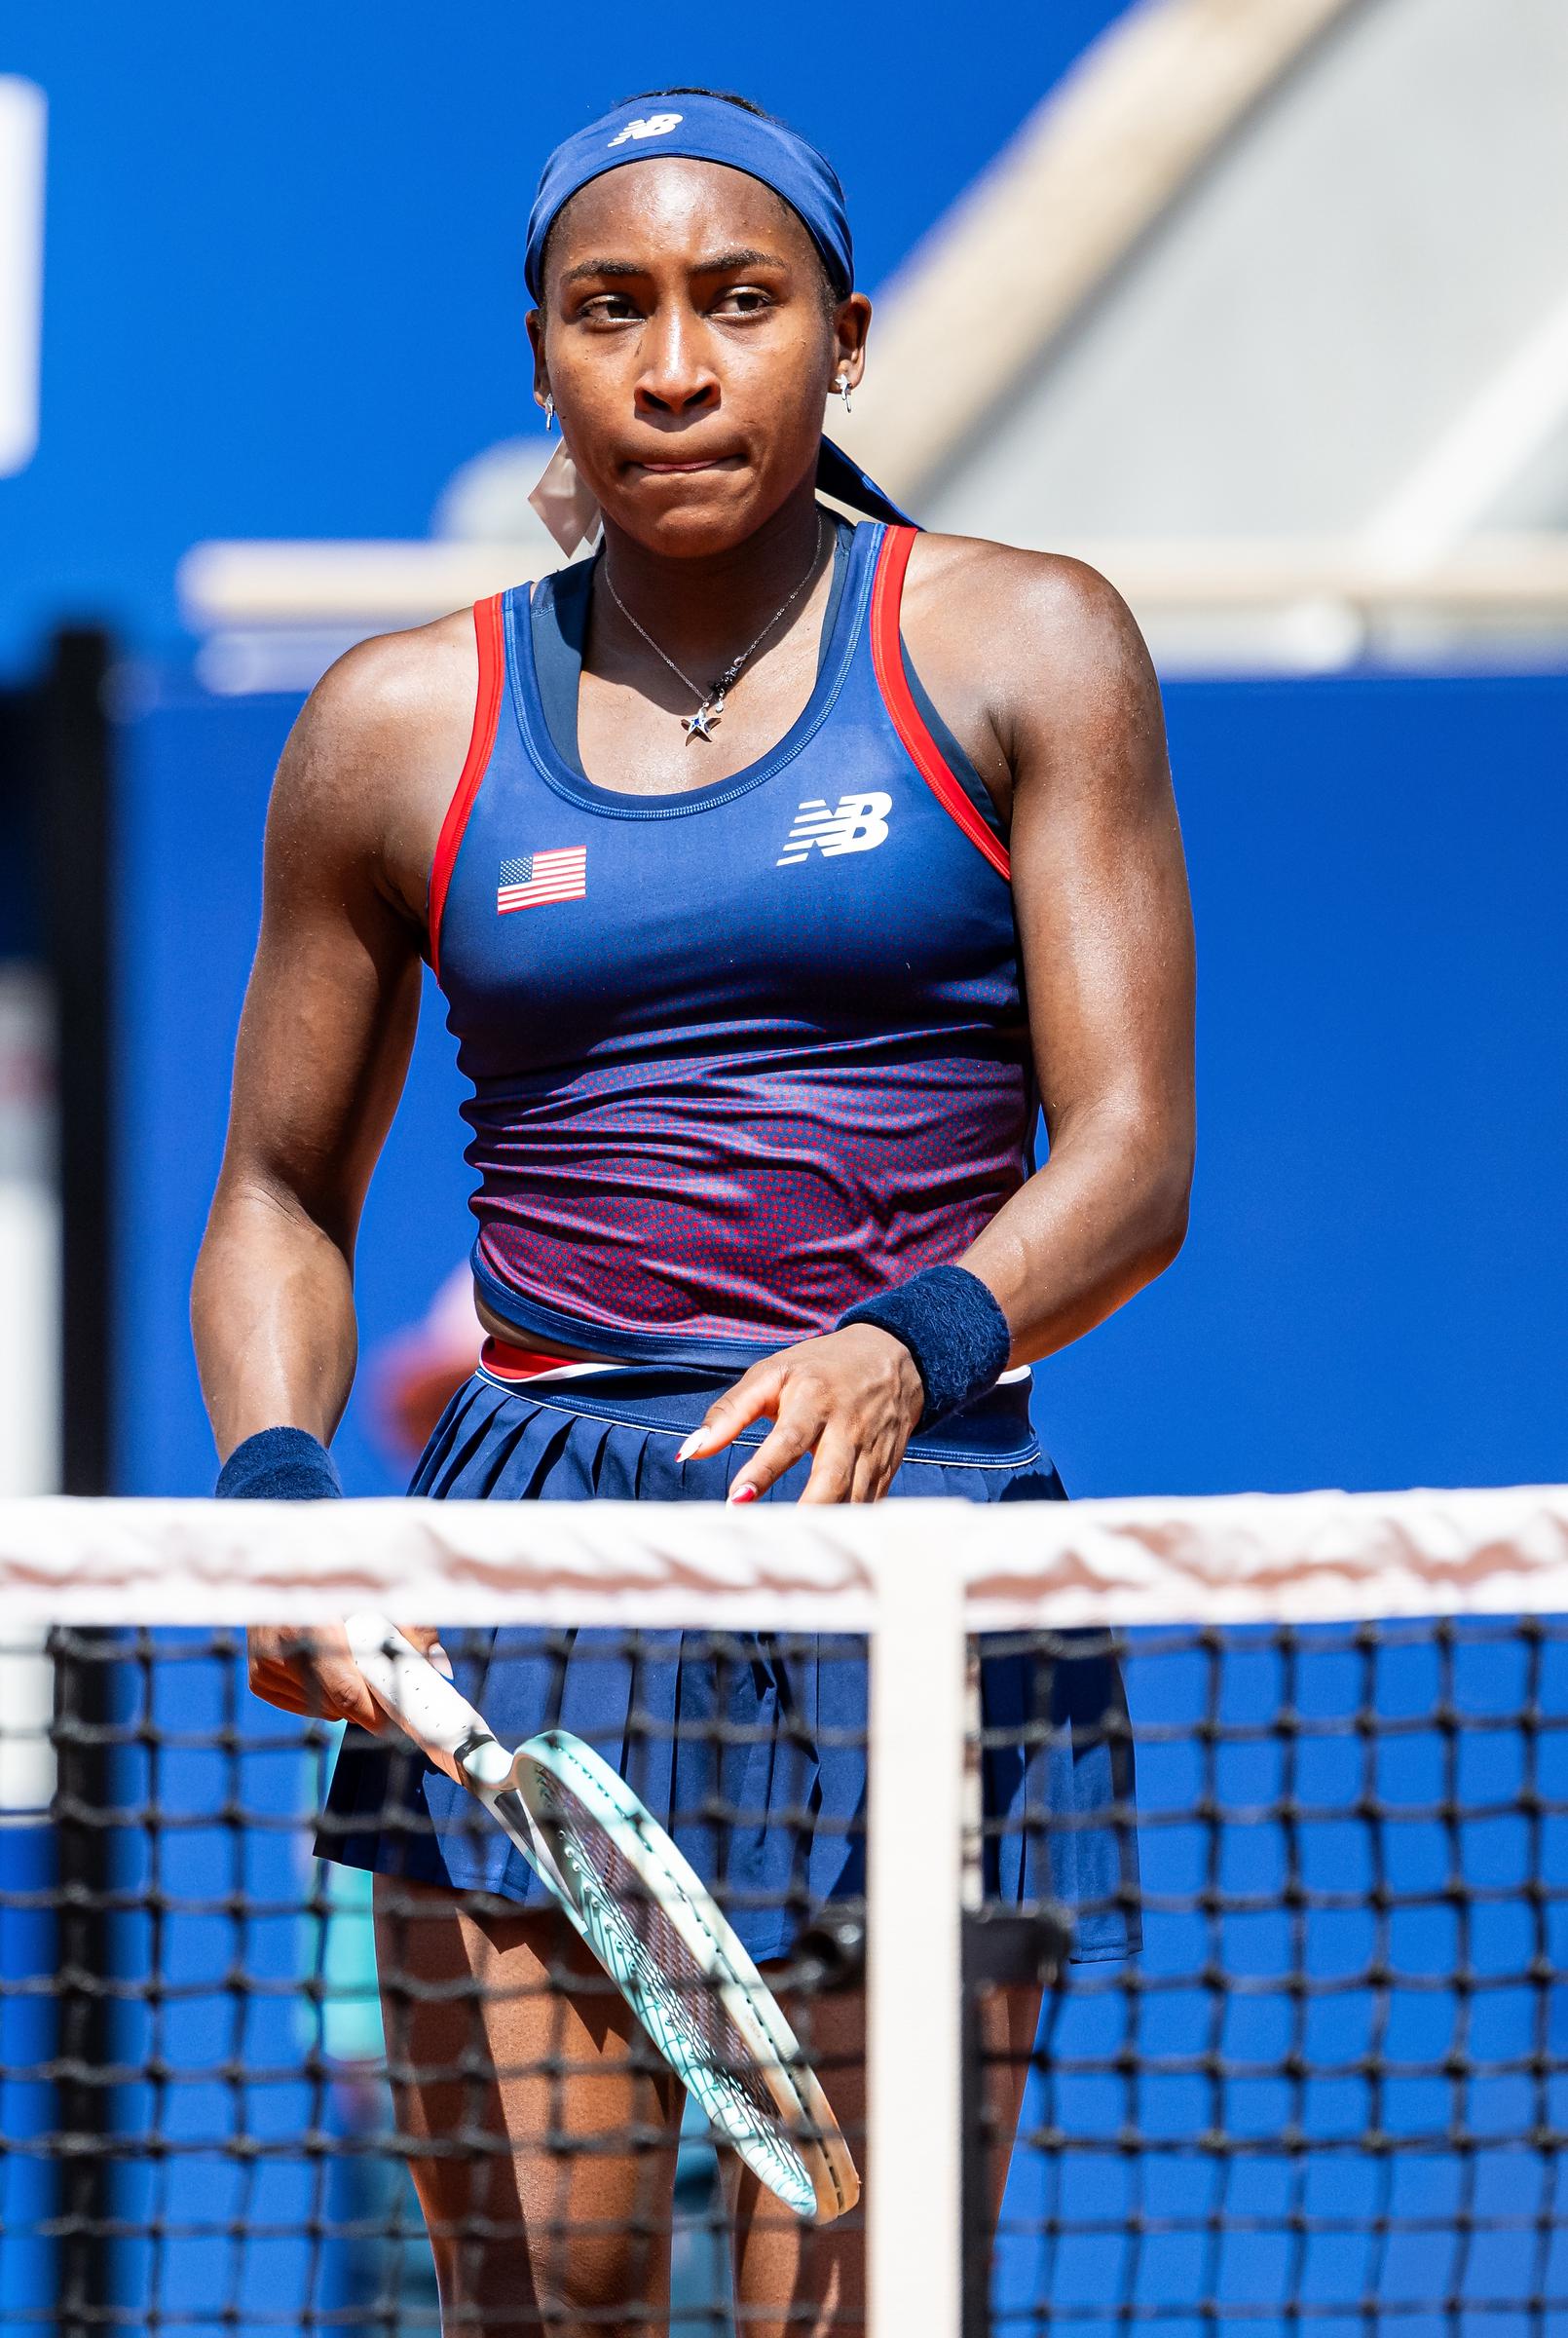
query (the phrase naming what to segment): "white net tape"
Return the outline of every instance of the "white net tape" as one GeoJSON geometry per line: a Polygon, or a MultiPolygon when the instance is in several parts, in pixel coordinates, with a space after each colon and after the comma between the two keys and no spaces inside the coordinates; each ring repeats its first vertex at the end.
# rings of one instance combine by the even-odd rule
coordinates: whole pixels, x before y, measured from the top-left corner
{"type": "Polygon", "coordinates": [[[1568,1611],[1568,1487],[1116,1500],[986,1507],[952,1501],[835,1508],[628,1504],[535,1505],[383,1500],[310,1505],[53,1499],[0,1501],[0,1608],[10,1632],[44,1623],[217,1624],[274,1620],[312,1623],[375,1604],[455,1625],[505,1623],[866,1631],[875,1627],[881,1591],[895,1593],[914,1557],[959,1571],[969,1629],[1259,1622],[1568,1611]]]}

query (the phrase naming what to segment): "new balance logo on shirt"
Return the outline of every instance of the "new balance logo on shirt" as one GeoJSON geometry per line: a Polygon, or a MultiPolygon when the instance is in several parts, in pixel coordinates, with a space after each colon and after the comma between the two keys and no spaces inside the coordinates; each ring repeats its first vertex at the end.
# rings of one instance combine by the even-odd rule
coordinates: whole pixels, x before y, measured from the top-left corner
{"type": "Polygon", "coordinates": [[[881,791],[842,795],[834,810],[822,798],[803,801],[783,852],[775,865],[782,866],[805,860],[814,849],[828,856],[869,850],[881,844],[888,835],[887,815],[893,804],[891,794],[881,791]]]}

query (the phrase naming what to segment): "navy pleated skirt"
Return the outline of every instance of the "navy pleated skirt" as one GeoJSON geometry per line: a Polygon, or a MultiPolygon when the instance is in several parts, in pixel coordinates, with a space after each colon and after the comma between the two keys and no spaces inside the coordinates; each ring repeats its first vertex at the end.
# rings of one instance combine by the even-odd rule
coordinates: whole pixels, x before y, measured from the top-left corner
{"type": "MultiPolygon", "coordinates": [[[[864,1898],[867,1680],[864,1640],[845,1637],[509,1629],[442,1633],[458,1684],[508,1746],[554,1725],[580,1735],[622,1773],[714,1889],[754,1959],[781,1956],[823,1905],[864,1898]]],[[[1071,1633],[1043,1641],[981,1640],[986,1893],[1006,1904],[1054,1897],[1073,1913],[1078,1959],[1118,1958],[1138,1945],[1132,1753],[1120,1672],[1108,1640],[1071,1633]]],[[[478,1372],[451,1401],[421,1460],[410,1491],[438,1499],[719,1501],[767,1427],[762,1422],[722,1452],[677,1465],[676,1448],[735,1375],[643,1367],[518,1387],[478,1372]]],[[[323,1857],[383,1873],[539,1905],[547,1898],[528,1865],[471,1798],[420,1756],[349,1730],[338,1758],[317,1846],[323,1857]]],[[[1000,1386],[958,1416],[911,1443],[887,1498],[953,1497],[983,1502],[1064,1499],[1061,1482],[1033,1437],[1025,1381],[1000,1386]]],[[[810,1466],[802,1460],[763,1499],[798,1499],[810,1466]]]]}

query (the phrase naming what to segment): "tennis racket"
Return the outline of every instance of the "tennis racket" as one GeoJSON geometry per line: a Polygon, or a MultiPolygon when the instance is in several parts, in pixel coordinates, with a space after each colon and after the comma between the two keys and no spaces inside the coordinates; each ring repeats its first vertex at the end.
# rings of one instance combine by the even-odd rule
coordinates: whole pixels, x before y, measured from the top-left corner
{"type": "Polygon", "coordinates": [[[383,1616],[360,1612],[345,1622],[352,1654],[377,1701],[423,1751],[478,1800],[533,1867],[719,2135],[782,2202],[804,2220],[825,2224],[856,2205],[859,2174],[821,2088],[776,2000],[697,1874],[623,1780],[588,1746],[566,1730],[547,1730],[507,1754],[479,1714],[383,1616]]]}

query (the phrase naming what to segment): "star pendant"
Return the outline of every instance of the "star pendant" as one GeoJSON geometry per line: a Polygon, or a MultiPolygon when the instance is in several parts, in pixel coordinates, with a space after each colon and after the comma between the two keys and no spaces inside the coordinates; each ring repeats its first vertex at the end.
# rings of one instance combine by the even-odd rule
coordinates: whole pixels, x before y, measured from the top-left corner
{"type": "Polygon", "coordinates": [[[714,734],[712,727],[719,720],[722,709],[722,701],[705,701],[691,718],[683,718],[683,726],[690,740],[699,737],[710,741],[714,734]]]}

